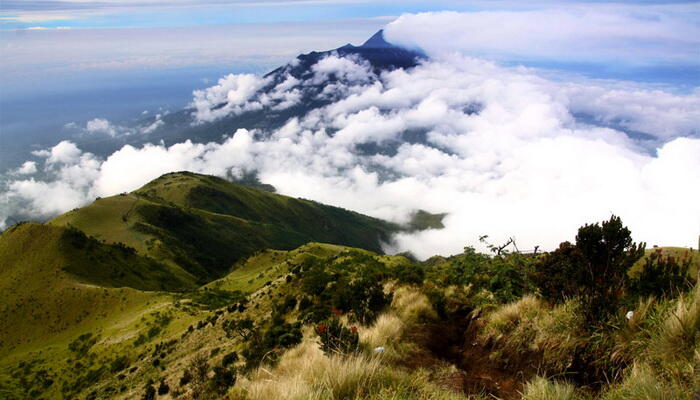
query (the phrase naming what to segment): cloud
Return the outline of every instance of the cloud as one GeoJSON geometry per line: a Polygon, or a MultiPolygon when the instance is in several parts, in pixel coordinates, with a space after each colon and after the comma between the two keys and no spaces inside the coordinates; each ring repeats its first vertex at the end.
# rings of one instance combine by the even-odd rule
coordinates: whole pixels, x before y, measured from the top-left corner
{"type": "Polygon", "coordinates": [[[68,30],[73,28],[66,26],[49,27],[41,26],[31,26],[33,27],[28,27],[24,29],[27,30],[32,30],[36,31],[43,30],[68,30]]]}
{"type": "Polygon", "coordinates": [[[159,113],[157,113],[154,120],[151,124],[141,128],[141,133],[145,134],[149,134],[155,131],[164,125],[164,123],[162,119],[163,114],[159,113]]]}
{"type": "Polygon", "coordinates": [[[58,143],[48,151],[42,152],[41,151],[33,153],[36,155],[45,155],[48,157],[46,161],[46,165],[59,164],[71,164],[78,161],[82,152],[74,143],[65,140],[58,143]]]}
{"type": "MultiPolygon", "coordinates": [[[[74,122],[69,123],[63,126],[66,130],[74,132],[81,136],[90,135],[106,135],[113,138],[128,136],[138,134],[142,134],[147,135],[154,132],[160,128],[165,124],[162,118],[170,112],[166,111],[158,113],[150,120],[142,122],[138,125],[126,126],[113,123],[106,119],[102,118],[95,118],[86,122],[84,129],[74,122]]],[[[34,154],[37,156],[40,152],[34,154]]],[[[148,115],[146,113],[141,115],[148,115]]]]}
{"type": "Polygon", "coordinates": [[[86,131],[90,133],[103,133],[107,134],[112,137],[117,136],[117,131],[115,127],[107,120],[102,118],[96,118],[91,120],[86,123],[86,131]]]}
{"type": "Polygon", "coordinates": [[[331,103],[290,120],[281,128],[270,131],[237,130],[218,143],[150,144],[139,148],[126,146],[102,160],[66,141],[34,155],[46,158],[43,168],[50,177],[46,182],[13,178],[5,195],[25,211],[50,215],[84,203],[97,196],[107,196],[135,189],[166,172],[185,170],[227,177],[253,172],[285,194],[316,200],[402,223],[417,209],[446,214],[445,229],[397,235],[389,251],[412,251],[420,257],[458,252],[466,245],[478,245],[478,236],[488,233],[495,243],[515,237],[520,249],[553,248],[562,240],[572,239],[579,225],[608,218],[612,212],[621,216],[637,239],[660,245],[695,246],[700,227],[700,210],[695,203],[700,194],[699,91],[681,94],[629,82],[587,80],[569,81],[545,79],[535,70],[505,67],[479,59],[454,54],[405,70],[376,74],[354,60],[323,59],[306,80],[282,77],[276,85],[266,79],[247,75],[227,75],[216,86],[194,94],[197,112],[204,120],[247,110],[266,110],[279,104],[269,99],[308,93],[327,96],[331,103]],[[66,200],[58,205],[48,204],[46,197],[64,195],[66,200]],[[343,80],[322,80],[340,74],[343,80]]]}
{"type": "Polygon", "coordinates": [[[642,7],[638,5],[602,4],[594,6],[578,3],[566,8],[550,5],[528,10],[494,10],[466,12],[432,12],[404,15],[388,25],[385,30],[388,41],[412,47],[418,47],[435,56],[458,52],[469,55],[522,60],[545,59],[558,62],[612,62],[618,65],[626,63],[676,64],[699,65],[697,53],[700,48],[700,27],[697,23],[697,8],[656,7],[642,7]]]}
{"type": "Polygon", "coordinates": [[[16,171],[17,174],[28,175],[29,175],[33,174],[37,172],[36,163],[37,162],[31,161],[26,161],[16,171]]]}
{"type": "Polygon", "coordinates": [[[194,98],[190,106],[195,108],[195,117],[198,122],[210,122],[230,114],[238,114],[249,111],[261,109],[262,105],[258,102],[249,102],[248,100],[261,88],[268,83],[268,80],[260,78],[252,74],[229,74],[219,80],[217,85],[211,87],[204,90],[197,90],[193,92],[194,98]]]}

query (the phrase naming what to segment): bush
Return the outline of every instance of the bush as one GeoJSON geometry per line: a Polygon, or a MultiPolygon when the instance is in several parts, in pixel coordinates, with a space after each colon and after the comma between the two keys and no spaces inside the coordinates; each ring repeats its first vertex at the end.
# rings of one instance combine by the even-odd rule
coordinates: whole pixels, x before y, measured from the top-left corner
{"type": "Polygon", "coordinates": [[[142,396],[142,400],[154,400],[156,396],[156,390],[151,383],[146,388],[144,395],[142,396]]]}
{"type": "Polygon", "coordinates": [[[410,263],[411,264],[401,264],[394,268],[393,273],[394,276],[400,283],[409,284],[421,285],[425,278],[425,271],[421,265],[410,263]]]}
{"type": "Polygon", "coordinates": [[[220,395],[222,395],[226,393],[229,387],[234,386],[237,378],[234,370],[232,369],[220,366],[214,367],[214,375],[211,380],[210,384],[212,391],[220,395]]]}
{"type": "Polygon", "coordinates": [[[691,263],[691,259],[686,251],[684,259],[678,259],[670,255],[663,256],[662,249],[656,249],[646,258],[641,272],[632,278],[631,285],[631,291],[639,297],[647,297],[651,296],[660,297],[674,295],[689,288],[692,284],[691,278],[688,273],[691,263]]]}
{"type": "Polygon", "coordinates": [[[235,334],[245,341],[249,340],[255,332],[255,326],[253,320],[249,318],[244,319],[228,320],[223,323],[222,326],[228,338],[232,338],[235,334]]]}
{"type": "Polygon", "coordinates": [[[353,353],[358,349],[359,339],[357,328],[354,326],[349,329],[342,324],[337,318],[334,318],[316,327],[316,332],[321,340],[321,349],[328,355],[345,355],[353,353]]]}
{"type": "Polygon", "coordinates": [[[492,293],[498,301],[503,302],[512,301],[533,290],[529,277],[529,271],[532,263],[530,257],[514,253],[509,253],[501,248],[493,251],[498,252],[493,256],[476,252],[473,247],[465,247],[464,252],[452,259],[446,278],[446,283],[450,285],[467,286],[471,285],[476,289],[483,289],[492,293]]]}
{"type": "Polygon", "coordinates": [[[124,356],[120,356],[115,359],[111,362],[110,369],[111,372],[118,372],[123,370],[129,366],[129,361],[128,357],[124,356]]]}
{"type": "Polygon", "coordinates": [[[301,342],[303,336],[301,330],[301,323],[287,323],[281,315],[277,314],[272,316],[270,326],[262,331],[255,331],[248,343],[248,346],[241,352],[246,360],[246,369],[250,370],[258,366],[264,361],[271,363],[275,363],[280,352],[284,349],[292,347],[301,342]]]}
{"type": "Polygon", "coordinates": [[[169,387],[165,382],[164,379],[161,379],[157,392],[159,396],[160,394],[161,396],[166,394],[169,393],[170,388],[169,387]]]}
{"type": "Polygon", "coordinates": [[[222,362],[222,366],[224,366],[225,367],[238,361],[239,357],[237,352],[233,351],[233,352],[227,354],[223,357],[222,362]]]}
{"type": "Polygon", "coordinates": [[[183,371],[183,374],[179,381],[180,386],[184,386],[191,382],[193,378],[192,375],[191,371],[189,369],[185,369],[187,370],[183,371]]]}
{"type": "Polygon", "coordinates": [[[581,300],[588,319],[591,326],[595,326],[617,309],[618,302],[628,285],[628,271],[644,254],[645,245],[633,243],[630,230],[624,227],[620,218],[613,215],[610,220],[581,227],[578,232],[575,246],[567,242],[562,243],[557,250],[542,257],[536,267],[534,279],[544,297],[560,302],[567,298],[576,297],[581,300]]]}

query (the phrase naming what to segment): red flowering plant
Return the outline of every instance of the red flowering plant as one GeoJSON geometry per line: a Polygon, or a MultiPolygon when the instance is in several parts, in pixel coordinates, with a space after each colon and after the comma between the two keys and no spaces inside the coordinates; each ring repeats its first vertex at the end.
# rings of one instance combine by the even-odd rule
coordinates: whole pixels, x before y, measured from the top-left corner
{"type": "Polygon", "coordinates": [[[321,341],[321,349],[328,355],[335,354],[346,355],[357,351],[359,344],[359,336],[357,327],[353,326],[349,329],[342,324],[338,318],[333,318],[323,323],[318,325],[315,330],[321,341]]]}

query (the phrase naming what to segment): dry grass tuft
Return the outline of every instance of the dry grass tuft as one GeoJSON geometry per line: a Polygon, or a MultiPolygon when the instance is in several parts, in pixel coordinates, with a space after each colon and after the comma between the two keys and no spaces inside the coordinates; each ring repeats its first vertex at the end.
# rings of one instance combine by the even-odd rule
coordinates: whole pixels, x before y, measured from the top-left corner
{"type": "Polygon", "coordinates": [[[551,381],[543,377],[536,377],[525,385],[524,391],[522,399],[525,400],[573,400],[577,398],[575,391],[574,386],[568,383],[555,381],[551,381]]]}
{"type": "Polygon", "coordinates": [[[493,344],[495,350],[493,354],[494,358],[504,358],[508,360],[508,355],[522,356],[535,353],[541,355],[541,364],[539,365],[543,372],[556,373],[563,371],[570,365],[576,349],[585,343],[585,339],[582,333],[582,326],[583,320],[576,302],[570,301],[552,308],[546,302],[531,295],[527,295],[515,302],[507,304],[497,309],[485,317],[486,324],[479,336],[482,341],[493,344]]]}
{"type": "Polygon", "coordinates": [[[363,327],[359,329],[360,338],[360,342],[371,349],[381,346],[387,347],[391,345],[399,342],[404,332],[405,326],[404,322],[394,313],[387,313],[379,316],[374,325],[370,327],[363,327]]]}
{"type": "Polygon", "coordinates": [[[696,352],[700,351],[700,284],[698,284],[689,296],[679,298],[675,308],[665,320],[657,337],[652,344],[651,348],[657,356],[669,361],[680,358],[692,360],[696,352]]]}
{"type": "Polygon", "coordinates": [[[260,368],[248,378],[242,378],[236,390],[245,392],[250,400],[276,399],[283,400],[331,400],[369,398],[398,400],[403,399],[448,400],[460,398],[453,393],[439,388],[430,383],[428,375],[420,371],[409,372],[398,369],[391,365],[391,353],[396,353],[405,332],[414,324],[426,318],[435,318],[435,313],[428,299],[416,289],[406,288],[396,288],[390,311],[379,316],[373,325],[359,328],[361,342],[371,351],[348,356],[327,356],[320,350],[312,328],[305,329],[303,342],[284,354],[277,365],[273,369],[260,368]],[[375,354],[371,349],[380,346],[387,347],[387,353],[375,354]]]}
{"type": "Polygon", "coordinates": [[[325,356],[314,340],[308,337],[298,346],[286,353],[274,369],[259,368],[248,380],[241,382],[241,386],[246,390],[250,400],[278,399],[283,400],[310,399],[351,399],[366,391],[370,391],[377,388],[385,378],[386,371],[382,368],[381,356],[373,356],[359,355],[347,357],[325,356]]]}
{"type": "Polygon", "coordinates": [[[628,373],[621,383],[613,387],[602,396],[602,400],[658,400],[681,399],[690,398],[690,393],[685,393],[677,386],[669,383],[661,379],[654,374],[652,368],[644,364],[635,364],[630,368],[628,373]]]}
{"type": "Polygon", "coordinates": [[[394,297],[391,306],[391,310],[379,316],[372,326],[360,328],[360,341],[365,345],[371,349],[381,346],[386,347],[391,347],[397,345],[401,340],[405,332],[418,322],[428,319],[436,318],[436,314],[430,302],[425,295],[415,289],[407,287],[399,287],[394,292],[394,297]]]}
{"type": "Polygon", "coordinates": [[[424,294],[414,288],[406,287],[401,287],[395,290],[391,308],[396,311],[400,318],[408,323],[414,323],[423,320],[437,318],[437,314],[429,300],[424,294]]]}

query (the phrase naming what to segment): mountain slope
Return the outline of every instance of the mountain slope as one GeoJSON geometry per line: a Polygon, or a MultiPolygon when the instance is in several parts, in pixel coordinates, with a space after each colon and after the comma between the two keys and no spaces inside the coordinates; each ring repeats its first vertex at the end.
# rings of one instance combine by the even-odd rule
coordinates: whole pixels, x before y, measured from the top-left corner
{"type": "MultiPolygon", "coordinates": [[[[126,144],[138,146],[147,143],[155,143],[161,140],[167,145],[189,140],[203,143],[221,140],[222,135],[229,135],[237,129],[259,129],[266,134],[282,126],[292,118],[300,118],[311,110],[320,108],[333,102],[323,94],[323,89],[342,80],[333,74],[319,82],[314,79],[316,73],[313,68],[326,57],[333,56],[369,65],[368,78],[376,80],[384,72],[399,69],[407,69],[415,67],[428,57],[422,52],[403,48],[386,42],[382,29],[360,46],[349,44],[326,51],[315,51],[297,56],[293,61],[266,74],[263,78],[268,79],[268,83],[257,91],[255,98],[270,96],[286,82],[299,81],[294,87],[299,91],[300,97],[298,102],[288,107],[277,107],[269,104],[260,109],[255,108],[241,113],[233,113],[216,120],[199,123],[193,116],[194,109],[190,107],[162,116],[162,127],[146,135],[137,135],[125,136],[118,139],[94,136],[83,138],[78,141],[82,149],[98,154],[108,154],[126,144]]],[[[145,127],[156,123],[156,116],[139,119],[138,126],[145,127]]]]}
{"type": "Polygon", "coordinates": [[[184,284],[173,277],[165,267],[155,261],[139,256],[123,246],[107,245],[87,237],[77,230],[32,223],[25,223],[13,227],[0,234],[0,294],[0,355],[10,350],[40,339],[49,338],[80,326],[87,326],[101,319],[112,318],[134,306],[139,306],[147,299],[157,297],[157,293],[148,293],[124,287],[129,286],[146,290],[181,289],[184,284]]]}
{"type": "Polygon", "coordinates": [[[363,248],[381,253],[381,243],[389,241],[391,233],[398,231],[398,226],[353,212],[313,202],[275,194],[235,184],[219,178],[185,172],[164,175],[132,193],[97,200],[93,204],[67,213],[51,221],[50,225],[73,226],[98,239],[111,243],[123,243],[136,249],[138,253],[160,260],[170,268],[172,274],[184,282],[202,284],[222,276],[237,261],[265,248],[289,250],[311,241],[317,241],[363,248]]]}

